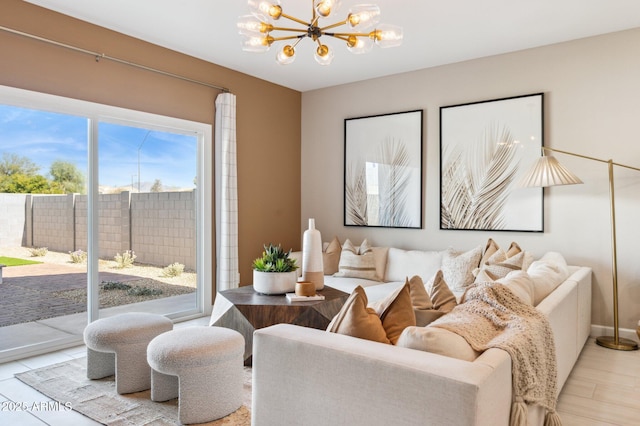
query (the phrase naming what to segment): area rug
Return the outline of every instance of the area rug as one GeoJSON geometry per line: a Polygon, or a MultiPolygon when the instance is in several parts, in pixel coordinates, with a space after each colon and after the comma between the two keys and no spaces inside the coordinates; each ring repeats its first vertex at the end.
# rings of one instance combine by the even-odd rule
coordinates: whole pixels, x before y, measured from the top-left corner
{"type": "MultiPolygon", "coordinates": [[[[160,403],[150,401],[150,390],[118,396],[115,390],[114,376],[97,380],[89,380],[86,376],[86,357],[24,372],[14,375],[21,381],[54,400],[64,404],[70,405],[72,409],[102,424],[115,426],[132,425],[145,425],[156,426],[180,424],[178,418],[178,399],[160,403]]],[[[250,425],[251,385],[251,368],[245,366],[244,373],[243,405],[235,412],[223,418],[203,425],[226,425],[231,426],[250,425]]]]}

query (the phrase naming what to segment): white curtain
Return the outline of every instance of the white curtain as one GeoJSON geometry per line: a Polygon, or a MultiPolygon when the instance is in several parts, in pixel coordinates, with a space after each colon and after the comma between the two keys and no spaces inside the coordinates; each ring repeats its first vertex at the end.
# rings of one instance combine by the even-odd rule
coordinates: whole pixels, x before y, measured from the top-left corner
{"type": "Polygon", "coordinates": [[[215,104],[216,108],[215,134],[216,170],[216,219],[217,287],[218,291],[239,287],[238,250],[237,175],[236,156],[236,96],[230,93],[222,93],[217,96],[215,104]]]}

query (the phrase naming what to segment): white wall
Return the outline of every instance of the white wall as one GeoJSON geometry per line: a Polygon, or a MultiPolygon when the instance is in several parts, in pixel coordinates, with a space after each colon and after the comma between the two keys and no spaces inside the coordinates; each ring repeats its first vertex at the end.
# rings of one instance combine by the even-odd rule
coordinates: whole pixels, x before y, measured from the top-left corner
{"type": "MultiPolygon", "coordinates": [[[[301,222],[304,228],[309,217],[314,217],[325,242],[336,234],[342,242],[347,237],[358,243],[366,236],[374,244],[418,249],[471,248],[493,237],[501,246],[516,241],[525,249],[539,256],[550,250],[562,252],[570,264],[590,265],[594,270],[592,324],[612,325],[611,255],[607,168],[604,164],[558,154],[557,158],[583,179],[585,185],[545,189],[545,233],[458,231],[439,231],[439,107],[444,106],[541,92],[545,94],[545,145],[640,167],[640,57],[637,53],[640,46],[640,29],[622,32],[418,71],[336,87],[302,93],[302,195],[301,222]],[[422,230],[343,227],[343,205],[344,119],[424,108],[424,226],[422,230]]],[[[635,328],[640,315],[640,173],[616,168],[616,185],[620,311],[620,327],[635,328]]]]}

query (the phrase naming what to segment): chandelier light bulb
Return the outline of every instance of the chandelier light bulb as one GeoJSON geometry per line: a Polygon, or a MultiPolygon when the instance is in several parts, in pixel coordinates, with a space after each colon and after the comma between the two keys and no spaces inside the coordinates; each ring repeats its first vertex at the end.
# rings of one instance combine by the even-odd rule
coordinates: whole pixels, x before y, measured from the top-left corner
{"type": "Polygon", "coordinates": [[[251,37],[256,36],[262,36],[267,33],[273,30],[273,25],[267,23],[265,17],[258,15],[244,15],[239,18],[237,23],[237,27],[240,34],[251,37]]]}
{"type": "Polygon", "coordinates": [[[295,49],[290,45],[286,45],[280,50],[276,56],[276,60],[279,64],[283,65],[287,65],[291,63],[295,60],[295,49]]]}
{"type": "Polygon", "coordinates": [[[324,18],[328,17],[331,13],[336,11],[339,7],[341,2],[340,0],[314,0],[314,7],[317,14],[324,18]]]}
{"type": "Polygon", "coordinates": [[[362,54],[370,52],[372,50],[374,43],[371,38],[364,38],[353,36],[348,36],[347,47],[348,51],[354,54],[362,54]]]}
{"type": "Polygon", "coordinates": [[[268,1],[264,0],[249,0],[248,3],[250,9],[253,14],[258,14],[268,16],[275,20],[279,19],[282,14],[282,10],[279,0],[268,1]]]}
{"type": "Polygon", "coordinates": [[[380,19],[380,8],[376,5],[365,4],[361,5],[357,5],[351,8],[347,20],[350,26],[355,29],[364,30],[370,29],[379,23],[380,19]]]}
{"type": "Polygon", "coordinates": [[[243,41],[242,47],[243,51],[251,52],[256,53],[263,53],[269,51],[270,47],[274,40],[272,36],[254,36],[248,37],[243,41]]]}
{"type": "Polygon", "coordinates": [[[402,28],[394,25],[382,24],[384,25],[380,25],[368,35],[380,48],[396,47],[402,44],[403,37],[403,33],[402,28]]]}
{"type": "Polygon", "coordinates": [[[330,65],[334,57],[334,52],[326,45],[320,45],[316,50],[314,57],[316,61],[321,65],[330,65]]]}

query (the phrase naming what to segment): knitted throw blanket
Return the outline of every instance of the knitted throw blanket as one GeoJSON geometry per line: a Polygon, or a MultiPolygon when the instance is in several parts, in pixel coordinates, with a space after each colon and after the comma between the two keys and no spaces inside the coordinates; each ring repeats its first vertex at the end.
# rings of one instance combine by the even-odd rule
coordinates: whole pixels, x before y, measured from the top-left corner
{"type": "Polygon", "coordinates": [[[480,352],[490,348],[498,348],[504,350],[510,355],[512,362],[512,373],[513,399],[510,422],[512,426],[525,426],[527,422],[527,404],[538,404],[546,408],[545,426],[560,425],[560,419],[555,411],[556,403],[557,371],[555,347],[552,330],[546,317],[533,307],[523,303],[507,287],[497,283],[478,283],[469,288],[464,294],[462,303],[458,305],[449,313],[430,324],[453,332],[463,337],[473,349],[480,352]]]}

